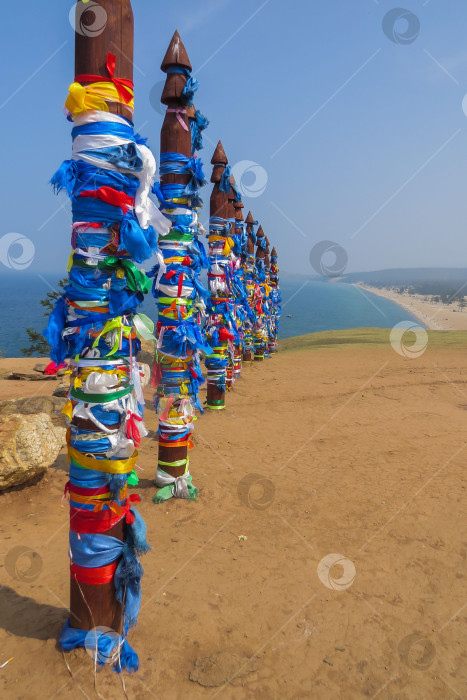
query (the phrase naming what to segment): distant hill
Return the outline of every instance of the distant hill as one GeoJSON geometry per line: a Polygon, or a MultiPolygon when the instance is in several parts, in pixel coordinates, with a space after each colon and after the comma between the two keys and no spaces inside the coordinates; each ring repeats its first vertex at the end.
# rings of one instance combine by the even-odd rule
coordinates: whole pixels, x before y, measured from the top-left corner
{"type": "Polygon", "coordinates": [[[462,290],[463,294],[467,296],[467,268],[396,268],[369,272],[351,273],[340,276],[339,281],[346,283],[354,283],[361,282],[370,286],[379,287],[391,287],[406,288],[417,294],[428,295],[435,295],[452,294],[462,290]]]}

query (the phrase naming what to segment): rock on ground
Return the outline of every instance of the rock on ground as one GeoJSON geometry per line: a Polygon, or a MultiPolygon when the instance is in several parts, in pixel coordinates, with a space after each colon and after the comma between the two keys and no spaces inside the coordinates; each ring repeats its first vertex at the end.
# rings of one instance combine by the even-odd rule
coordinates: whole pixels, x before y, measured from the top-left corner
{"type": "Polygon", "coordinates": [[[53,424],[59,427],[66,427],[65,417],[61,412],[66,402],[65,398],[60,398],[52,396],[34,396],[29,398],[20,398],[0,402],[0,418],[14,414],[19,414],[28,415],[42,413],[47,414],[51,419],[53,424]]]}
{"type": "Polygon", "coordinates": [[[151,369],[148,363],[140,363],[141,373],[141,385],[143,388],[147,386],[149,384],[151,376],[151,369]]]}
{"type": "Polygon", "coordinates": [[[20,485],[45,472],[50,465],[54,462],[65,442],[66,432],[65,428],[56,426],[52,422],[50,416],[45,413],[40,413],[29,415],[22,415],[18,413],[0,417],[0,491],[15,486],[20,485]]]}

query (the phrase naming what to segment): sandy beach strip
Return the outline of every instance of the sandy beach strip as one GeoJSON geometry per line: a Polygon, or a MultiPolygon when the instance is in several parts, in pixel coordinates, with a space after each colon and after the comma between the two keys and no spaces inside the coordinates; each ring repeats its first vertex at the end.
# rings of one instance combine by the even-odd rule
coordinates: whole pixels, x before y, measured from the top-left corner
{"type": "Polygon", "coordinates": [[[426,296],[414,294],[410,295],[406,293],[400,294],[392,289],[384,288],[377,288],[357,282],[354,286],[390,300],[397,304],[413,315],[427,328],[433,330],[467,330],[467,309],[461,310],[457,308],[455,303],[449,306],[442,303],[429,301],[426,296]]]}

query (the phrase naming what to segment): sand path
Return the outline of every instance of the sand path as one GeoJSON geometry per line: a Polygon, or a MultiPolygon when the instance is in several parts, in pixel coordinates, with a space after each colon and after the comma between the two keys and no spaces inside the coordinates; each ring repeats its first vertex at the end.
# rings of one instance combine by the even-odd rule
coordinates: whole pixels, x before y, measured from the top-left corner
{"type": "MultiPolygon", "coordinates": [[[[175,501],[157,507],[151,502],[157,445],[147,438],[139,461],[145,471],[137,491],[144,497],[140,509],[148,526],[152,552],[144,557],[143,600],[139,623],[128,638],[142,661],[139,673],[124,678],[129,699],[243,698],[314,698],[449,699],[466,695],[465,634],[466,607],[465,487],[467,384],[467,353],[457,349],[429,349],[418,359],[403,359],[389,347],[337,347],[280,354],[267,362],[248,367],[228,399],[228,411],[205,415],[198,421],[191,467],[195,483],[202,490],[198,503],[175,501]],[[188,679],[195,659],[220,654],[217,667],[204,675],[217,686],[204,687],[188,679]],[[332,553],[345,557],[328,572],[325,559],[317,576],[319,562],[332,553]]],[[[54,642],[67,615],[68,587],[67,557],[68,507],[59,507],[68,465],[63,455],[40,484],[1,496],[3,553],[25,545],[37,551],[44,566],[31,582],[17,581],[0,558],[1,609],[0,622],[0,664],[12,655],[15,659],[0,672],[0,695],[4,700],[94,697],[92,660],[82,651],[67,654],[73,680],[54,642]]],[[[103,698],[124,698],[119,676],[105,670],[97,675],[97,687],[103,698]]],[[[157,421],[151,411],[146,422],[153,431],[157,421]]]]}

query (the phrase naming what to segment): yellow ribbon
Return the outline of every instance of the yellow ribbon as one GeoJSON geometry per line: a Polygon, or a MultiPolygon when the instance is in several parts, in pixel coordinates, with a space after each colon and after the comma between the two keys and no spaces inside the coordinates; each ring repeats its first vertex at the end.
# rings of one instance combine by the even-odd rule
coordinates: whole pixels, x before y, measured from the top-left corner
{"type": "Polygon", "coordinates": [[[121,332],[117,334],[115,339],[114,344],[110,352],[104,356],[107,357],[116,353],[119,348],[120,338],[120,333],[127,338],[131,335],[132,327],[124,325],[122,317],[118,317],[114,319],[109,319],[102,330],[98,335],[95,340],[92,346],[93,348],[97,346],[101,337],[106,334],[114,330],[118,330],[121,332]]]}
{"type": "Polygon", "coordinates": [[[67,400],[67,401],[61,412],[63,414],[71,421],[73,408],[72,404],[70,400],[67,400]]]}
{"type": "Polygon", "coordinates": [[[85,455],[69,445],[68,448],[68,457],[74,460],[81,468],[90,469],[106,473],[115,474],[124,474],[129,473],[134,470],[138,454],[136,449],[133,456],[125,460],[105,460],[92,458],[85,455]]]}
{"type": "Polygon", "coordinates": [[[210,235],[209,238],[209,242],[214,241],[223,241],[224,243],[223,255],[227,257],[230,253],[230,252],[234,245],[234,241],[229,237],[225,237],[214,235],[210,235]]]}
{"type": "Polygon", "coordinates": [[[128,104],[123,101],[114,83],[102,81],[84,86],[76,82],[72,83],[69,88],[69,93],[65,105],[66,108],[74,117],[86,111],[94,110],[109,111],[107,102],[111,102],[124,104],[132,110],[134,109],[134,98],[128,104]]]}

